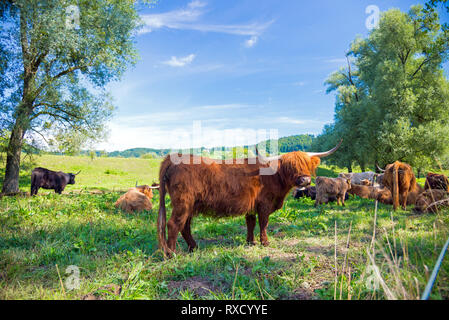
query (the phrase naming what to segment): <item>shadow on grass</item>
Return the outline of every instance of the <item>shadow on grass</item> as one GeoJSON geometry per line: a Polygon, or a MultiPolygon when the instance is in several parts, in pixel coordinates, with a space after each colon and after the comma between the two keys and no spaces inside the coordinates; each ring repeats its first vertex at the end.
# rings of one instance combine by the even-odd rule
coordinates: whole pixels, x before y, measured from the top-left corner
{"type": "MultiPolygon", "coordinates": [[[[29,190],[31,186],[31,172],[28,172],[30,173],[21,170],[19,177],[19,187],[21,190],[25,190],[29,191],[29,190]]],[[[5,174],[5,168],[3,167],[1,168],[0,169],[0,186],[4,186],[3,185],[5,174]]]]}

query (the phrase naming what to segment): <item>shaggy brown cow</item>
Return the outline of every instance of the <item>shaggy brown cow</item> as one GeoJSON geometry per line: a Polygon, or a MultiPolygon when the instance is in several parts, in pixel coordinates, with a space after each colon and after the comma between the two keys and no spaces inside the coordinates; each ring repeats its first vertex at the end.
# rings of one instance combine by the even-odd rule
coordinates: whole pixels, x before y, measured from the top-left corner
{"type": "MultiPolygon", "coordinates": [[[[311,199],[312,200],[316,200],[316,187],[314,186],[308,186],[304,188],[296,188],[293,193],[293,197],[296,199],[303,197],[307,197],[311,199]]],[[[329,196],[328,198],[328,202],[336,202],[337,198],[333,196],[329,196]]],[[[348,198],[348,194],[345,195],[345,200],[349,199],[348,198]]]]}
{"type": "Polygon", "coordinates": [[[158,186],[149,187],[147,184],[142,186],[136,186],[135,188],[131,188],[116,201],[115,206],[117,208],[119,208],[129,213],[152,209],[152,205],[151,200],[153,197],[152,189],[158,188],[158,186]]]}
{"type": "Polygon", "coordinates": [[[161,164],[160,173],[160,205],[158,221],[158,240],[160,248],[168,255],[175,251],[177,236],[180,231],[188,246],[190,252],[196,247],[196,243],[191,234],[191,222],[194,215],[200,213],[216,217],[225,217],[246,215],[247,233],[247,243],[254,244],[254,231],[257,214],[260,228],[260,241],[265,247],[269,244],[266,231],[270,214],[282,207],[285,197],[294,186],[302,187],[310,184],[311,178],[320,162],[320,158],[334,153],[342,142],[338,146],[327,152],[320,153],[292,152],[277,157],[267,158],[260,157],[249,159],[235,159],[230,163],[221,163],[221,161],[190,155],[183,155],[184,161],[172,162],[172,156],[180,158],[180,154],[168,155],[161,164]],[[168,190],[173,208],[170,220],[166,223],[165,195],[168,190]],[[278,168],[270,174],[264,174],[260,171],[268,171],[274,167],[278,168]],[[166,224],[168,232],[168,239],[166,239],[166,224]]]}
{"type": "Polygon", "coordinates": [[[373,199],[385,204],[392,204],[392,198],[391,193],[387,188],[383,188],[368,186],[351,184],[351,189],[348,190],[348,193],[359,196],[360,197],[366,199],[373,199]]]}
{"type": "Polygon", "coordinates": [[[360,185],[351,183],[351,188],[346,191],[350,194],[359,196],[361,198],[365,199],[369,199],[371,198],[372,190],[373,192],[372,187],[371,187],[364,185],[360,185]]]}
{"type": "Polygon", "coordinates": [[[420,194],[417,198],[415,205],[414,211],[419,213],[426,212],[431,212],[435,213],[441,208],[449,206],[449,194],[447,191],[439,189],[428,189],[420,194]]]}
{"type": "Polygon", "coordinates": [[[448,192],[449,192],[449,182],[448,178],[444,175],[432,173],[428,173],[426,179],[425,184],[425,188],[426,190],[431,189],[437,189],[444,190],[448,192]]]}
{"type": "Polygon", "coordinates": [[[415,203],[418,195],[423,191],[422,187],[417,184],[416,179],[411,166],[407,164],[397,161],[393,163],[388,165],[387,164],[382,181],[384,186],[389,189],[392,194],[393,202],[393,209],[396,210],[399,206],[400,202],[405,211],[408,203],[415,203]]]}
{"type": "Polygon", "coordinates": [[[341,177],[337,178],[317,177],[315,182],[317,191],[315,205],[315,207],[320,204],[329,202],[330,197],[336,197],[338,206],[341,201],[342,206],[345,206],[345,197],[347,192],[351,187],[351,180],[341,177]]]}

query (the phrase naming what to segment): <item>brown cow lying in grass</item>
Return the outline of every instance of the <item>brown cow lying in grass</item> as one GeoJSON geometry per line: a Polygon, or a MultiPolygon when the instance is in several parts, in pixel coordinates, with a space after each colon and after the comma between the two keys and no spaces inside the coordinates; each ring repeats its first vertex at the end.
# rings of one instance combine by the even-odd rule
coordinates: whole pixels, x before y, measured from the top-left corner
{"type": "Polygon", "coordinates": [[[431,189],[438,189],[443,190],[447,192],[449,192],[449,182],[448,178],[444,175],[432,173],[428,172],[425,183],[425,188],[426,190],[431,189]]]}
{"type": "Polygon", "coordinates": [[[156,186],[151,187],[147,185],[143,185],[141,186],[137,186],[130,189],[116,201],[115,206],[117,208],[119,208],[129,213],[142,211],[145,210],[152,210],[152,205],[151,200],[153,197],[152,189],[159,188],[156,186]]]}
{"type": "Polygon", "coordinates": [[[346,193],[351,187],[351,180],[341,177],[337,178],[317,177],[315,182],[317,191],[316,196],[315,207],[322,203],[328,203],[331,197],[335,197],[337,201],[338,206],[341,201],[342,206],[345,206],[345,197],[346,193]]]}
{"type": "Polygon", "coordinates": [[[431,212],[436,213],[440,209],[449,206],[449,194],[447,191],[438,189],[429,189],[419,194],[416,200],[414,211],[420,213],[427,212],[431,212]]]}
{"type": "Polygon", "coordinates": [[[351,184],[351,189],[348,190],[348,193],[359,196],[360,197],[366,199],[373,199],[385,204],[393,204],[391,192],[386,188],[382,188],[362,185],[359,185],[351,184]]]}

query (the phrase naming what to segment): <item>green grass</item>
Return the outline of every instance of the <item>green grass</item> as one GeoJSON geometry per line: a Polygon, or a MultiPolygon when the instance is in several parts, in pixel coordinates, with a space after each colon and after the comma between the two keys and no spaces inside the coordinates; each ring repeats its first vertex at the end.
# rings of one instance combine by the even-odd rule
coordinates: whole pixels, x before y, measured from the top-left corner
{"type": "MultiPolygon", "coordinates": [[[[178,237],[178,255],[166,261],[157,249],[156,226],[159,199],[157,191],[153,200],[154,210],[137,214],[128,214],[114,208],[114,203],[124,190],[135,185],[136,179],[141,184],[157,181],[158,160],[103,158],[45,156],[36,159],[38,165],[59,170],[76,172],[82,170],[75,185],[68,187],[62,196],[43,189],[37,197],[5,197],[0,200],[0,299],[79,299],[92,292],[106,299],[333,299],[336,291],[336,299],[386,299],[385,289],[372,290],[369,284],[372,278],[367,250],[372,240],[374,217],[374,201],[350,198],[344,208],[328,204],[315,209],[310,199],[295,200],[289,196],[283,208],[270,216],[268,247],[246,245],[246,229],[244,217],[217,220],[200,216],[193,220],[192,233],[200,248],[190,255],[182,237],[178,237]],[[64,272],[70,264],[80,268],[80,288],[71,290],[61,286],[58,269],[63,285],[70,275],[64,272]],[[98,288],[110,284],[120,285],[122,289],[119,296],[98,288]],[[335,276],[335,222],[337,226],[337,257],[338,277],[335,276]],[[351,227],[349,250],[347,247],[348,232],[351,227]],[[97,189],[105,193],[91,193],[97,189]]],[[[449,218],[446,211],[438,214],[415,215],[408,211],[399,211],[392,214],[390,206],[379,205],[376,226],[375,260],[386,286],[397,299],[416,299],[422,292],[441,249],[448,235],[449,218]]],[[[445,259],[431,298],[436,299],[449,299],[449,258],[445,259]]],[[[317,174],[337,175],[332,169],[322,167],[317,174]]],[[[20,187],[27,192],[26,175],[25,170],[20,187]]]]}

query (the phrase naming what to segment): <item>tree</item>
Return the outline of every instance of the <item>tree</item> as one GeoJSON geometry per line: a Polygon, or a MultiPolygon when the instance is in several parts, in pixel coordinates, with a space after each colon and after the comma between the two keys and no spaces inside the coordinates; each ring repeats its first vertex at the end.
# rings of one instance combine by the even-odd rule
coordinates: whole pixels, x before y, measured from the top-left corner
{"type": "Polygon", "coordinates": [[[348,54],[353,60],[353,68],[348,63],[348,70],[341,70],[333,75],[327,80],[328,92],[337,91],[335,123],[328,135],[341,135],[347,143],[344,157],[349,157],[357,161],[362,168],[367,164],[378,162],[382,165],[398,160],[406,162],[423,169],[433,162],[434,158],[444,155],[449,145],[449,83],[442,70],[442,64],[448,60],[449,46],[449,30],[440,25],[438,14],[434,11],[428,11],[419,6],[414,6],[408,14],[395,9],[383,13],[378,28],[374,29],[366,39],[359,38],[354,41],[348,54]]]}
{"type": "Polygon", "coordinates": [[[108,95],[104,91],[104,87],[109,81],[118,79],[129,65],[135,63],[137,56],[133,43],[133,32],[139,24],[139,18],[132,0],[79,0],[76,7],[68,0],[44,0],[40,1],[22,0],[0,0],[0,17],[2,21],[0,28],[0,79],[0,102],[3,127],[11,131],[7,148],[7,159],[5,177],[2,192],[18,192],[20,157],[24,141],[27,137],[39,135],[45,142],[49,136],[69,137],[74,134],[90,139],[98,139],[103,131],[105,122],[110,118],[113,108],[108,95]]]}

